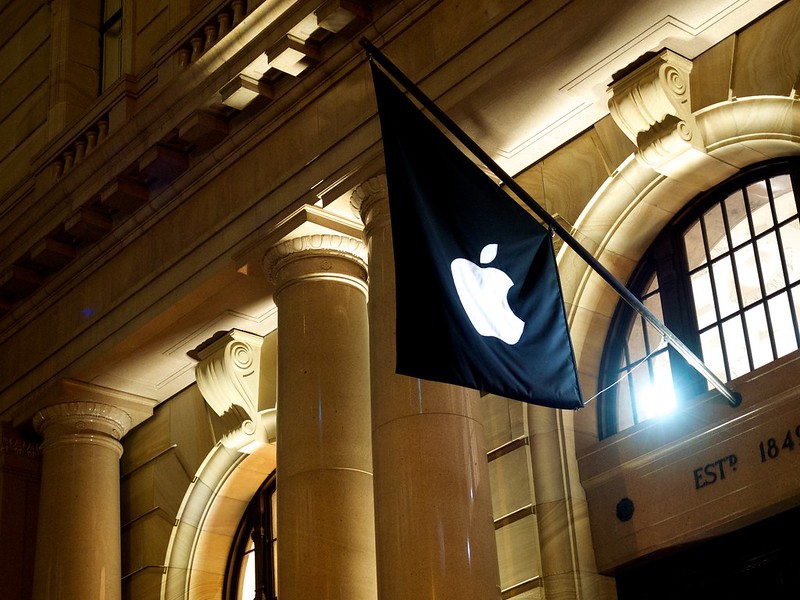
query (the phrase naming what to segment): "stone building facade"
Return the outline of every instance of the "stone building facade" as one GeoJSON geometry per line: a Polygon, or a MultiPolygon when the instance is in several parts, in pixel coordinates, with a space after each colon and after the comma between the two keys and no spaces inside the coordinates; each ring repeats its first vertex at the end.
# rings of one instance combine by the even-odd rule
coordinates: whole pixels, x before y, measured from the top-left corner
{"type": "MultiPolygon", "coordinates": [[[[737,371],[723,351],[721,376],[743,399],[735,408],[712,389],[683,395],[670,414],[648,418],[636,402],[628,425],[622,392],[609,394],[619,330],[627,335],[616,293],[569,248],[557,239],[559,272],[586,408],[563,412],[394,374],[394,290],[391,230],[379,124],[362,36],[379,47],[622,282],[634,282],[662,237],[712,194],[762,169],[770,196],[795,205],[793,214],[774,207],[784,292],[761,285],[768,330],[799,330],[793,304],[779,323],[776,304],[794,288],[792,257],[800,151],[800,0],[734,0],[608,3],[567,1],[197,0],[11,0],[0,7],[0,552],[0,588],[5,599],[147,600],[268,598],[501,599],[696,597],[723,589],[734,597],[766,597],[797,584],[789,533],[800,501],[800,415],[797,341],[773,344],[764,361],[747,341],[749,365],[737,371]]],[[[746,334],[756,326],[742,303],[743,282],[735,281],[746,334]]],[[[707,359],[714,362],[699,317],[691,317],[707,359]]],[[[753,248],[766,248],[767,234],[752,226],[753,248]]],[[[756,258],[758,278],[765,281],[768,257],[756,258]]]]}

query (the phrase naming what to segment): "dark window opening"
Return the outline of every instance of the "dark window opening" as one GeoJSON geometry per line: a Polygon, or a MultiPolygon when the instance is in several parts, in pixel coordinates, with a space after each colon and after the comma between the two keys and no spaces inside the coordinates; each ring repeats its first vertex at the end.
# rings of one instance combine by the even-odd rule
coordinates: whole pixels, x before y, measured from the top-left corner
{"type": "Polygon", "coordinates": [[[102,22],[100,28],[100,60],[99,93],[104,91],[122,75],[122,59],[123,51],[122,44],[123,40],[122,29],[122,0],[103,0],[102,5],[102,22]]]}

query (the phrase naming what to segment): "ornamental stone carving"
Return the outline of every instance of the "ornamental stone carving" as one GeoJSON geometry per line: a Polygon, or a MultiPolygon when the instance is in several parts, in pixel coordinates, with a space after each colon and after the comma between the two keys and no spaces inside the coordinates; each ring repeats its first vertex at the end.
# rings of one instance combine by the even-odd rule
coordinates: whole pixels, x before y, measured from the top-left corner
{"type": "Polygon", "coordinates": [[[25,437],[6,423],[0,423],[0,456],[5,455],[12,455],[35,459],[39,457],[39,451],[38,444],[31,440],[25,437]]]}
{"type": "Polygon", "coordinates": [[[131,427],[133,422],[130,414],[121,408],[107,404],[90,401],[78,401],[55,404],[41,409],[33,417],[34,429],[45,438],[41,448],[45,450],[50,447],[63,444],[80,443],[99,444],[109,447],[121,455],[122,448],[119,442],[131,427]]]}
{"type": "Polygon", "coordinates": [[[256,447],[274,440],[274,430],[271,436],[266,427],[274,420],[259,413],[259,395],[262,336],[233,329],[198,352],[200,361],[196,367],[196,379],[198,387],[207,403],[221,418],[228,431],[222,438],[222,444],[226,447],[249,453],[256,447]]]}
{"type": "Polygon", "coordinates": [[[364,238],[369,239],[372,229],[389,224],[388,189],[386,175],[382,174],[367,180],[358,186],[351,194],[350,203],[353,212],[360,217],[365,225],[364,238]]]}
{"type": "Polygon", "coordinates": [[[276,295],[284,285],[310,278],[337,279],[346,281],[367,293],[367,251],[362,241],[346,235],[330,234],[313,234],[300,236],[282,241],[271,248],[264,257],[264,268],[270,280],[276,284],[276,295]]]}
{"type": "Polygon", "coordinates": [[[645,165],[665,175],[670,175],[684,168],[686,164],[697,159],[697,154],[705,154],[705,143],[691,111],[690,76],[692,62],[668,50],[663,50],[619,79],[613,82],[610,87],[613,95],[609,103],[610,113],[617,124],[631,141],[637,146],[636,158],[645,165]]]}

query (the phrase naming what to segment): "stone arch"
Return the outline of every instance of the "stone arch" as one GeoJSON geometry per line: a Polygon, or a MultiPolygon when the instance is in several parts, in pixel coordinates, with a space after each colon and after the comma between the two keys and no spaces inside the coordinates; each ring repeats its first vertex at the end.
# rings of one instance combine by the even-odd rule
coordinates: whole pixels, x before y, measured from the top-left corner
{"type": "MultiPolygon", "coordinates": [[[[692,154],[678,171],[665,175],[648,166],[633,154],[627,157],[597,191],[575,223],[575,236],[619,281],[626,282],[639,260],[661,230],[691,199],[750,165],[770,159],[800,154],[800,101],[784,96],[755,96],[720,103],[704,108],[693,115],[705,145],[705,152],[692,154]]],[[[569,321],[582,383],[587,396],[592,396],[596,390],[603,348],[613,312],[619,300],[617,294],[572,251],[564,245],[558,257],[569,321]]],[[[585,434],[582,439],[597,438],[597,412],[592,408],[576,414],[576,428],[585,434]]]]}
{"type": "Polygon", "coordinates": [[[219,442],[209,453],[190,484],[178,513],[168,546],[161,588],[161,600],[219,600],[222,593],[229,552],[241,518],[252,497],[276,466],[276,448],[274,444],[263,445],[248,455],[226,447],[219,442]]]}

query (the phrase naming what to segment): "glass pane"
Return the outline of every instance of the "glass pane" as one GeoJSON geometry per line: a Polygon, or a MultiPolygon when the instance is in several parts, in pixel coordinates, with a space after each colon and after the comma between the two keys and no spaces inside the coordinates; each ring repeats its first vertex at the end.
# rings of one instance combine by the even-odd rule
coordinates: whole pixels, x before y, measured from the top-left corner
{"type": "Polygon", "coordinates": [[[709,254],[712,259],[728,251],[729,249],[720,205],[716,205],[708,210],[703,217],[705,225],[709,249],[709,254]]]}
{"type": "MultiPolygon", "coordinates": [[[[735,252],[735,258],[739,284],[741,290],[743,306],[748,306],[762,298],[759,274],[757,270],[754,249],[752,244],[748,244],[735,252]]],[[[731,289],[734,290],[733,285],[733,281],[731,281],[731,289]]],[[[735,296],[735,290],[731,293],[735,296]]]]}
{"type": "Polygon", "coordinates": [[[272,597],[275,598],[277,597],[278,583],[278,544],[277,540],[272,544],[273,551],[272,555],[273,559],[273,579],[274,587],[272,591],[272,597]]]}
{"type": "Polygon", "coordinates": [[[703,268],[691,277],[691,281],[695,310],[699,327],[703,328],[712,323],[716,320],[712,290],[709,274],[707,268],[703,268]]]}
{"type": "Polygon", "coordinates": [[[121,7],[122,0],[104,0],[104,17],[103,19],[104,23],[118,11],[121,7]]]}
{"type": "Polygon", "coordinates": [[[796,317],[800,320],[800,287],[792,287],[791,290],[791,297],[790,301],[794,309],[796,317]]]}
{"type": "Polygon", "coordinates": [[[648,285],[645,292],[644,296],[648,296],[653,294],[658,291],[658,279],[657,275],[654,275],[648,285]]]}
{"type": "Polygon", "coordinates": [[[784,257],[789,275],[790,283],[800,280],[800,223],[795,218],[788,223],[780,228],[781,243],[784,251],[784,257]]]}
{"type": "MultiPolygon", "coordinates": [[[[701,342],[703,361],[709,368],[716,375],[724,382],[727,378],[724,363],[721,343],[718,329],[716,326],[701,335],[701,342]]],[[[711,385],[709,382],[709,390],[711,385]]]]}
{"type": "MultiPolygon", "coordinates": [[[[648,346],[647,351],[651,352],[660,346],[662,338],[662,334],[651,324],[647,321],[646,325],[647,341],[648,346]]],[[[661,298],[659,294],[656,294],[646,299],[643,303],[656,317],[659,321],[663,322],[663,313],[661,303],[661,298]]]]}
{"type": "Polygon", "coordinates": [[[745,312],[745,319],[747,327],[747,333],[751,349],[753,364],[753,368],[757,368],[774,360],[764,305],[760,304],[745,312]]]}
{"type": "Polygon", "coordinates": [[[271,506],[270,512],[271,522],[271,536],[273,540],[277,538],[277,493],[273,490],[270,496],[271,506]]]}
{"type": "Polygon", "coordinates": [[[637,315],[635,315],[630,334],[629,333],[627,344],[630,362],[634,362],[642,358],[646,355],[646,351],[642,329],[642,325],[641,318],[637,315]]]}
{"type": "Polygon", "coordinates": [[[777,358],[792,352],[798,348],[794,325],[789,305],[788,294],[784,293],[771,299],[768,304],[777,353],[777,358]]]}
{"type": "Polygon", "coordinates": [[[734,248],[748,240],[751,236],[749,224],[745,208],[744,198],[741,191],[737,191],[727,198],[724,202],[728,219],[728,226],[731,232],[731,240],[734,248]]]}
{"type": "Polygon", "coordinates": [[[769,197],[765,181],[759,181],[747,187],[747,194],[753,221],[754,230],[757,235],[773,227],[773,222],[771,210],[769,206],[769,197]]]}
{"type": "Polygon", "coordinates": [[[107,89],[109,85],[115,82],[120,76],[122,72],[122,24],[120,19],[103,35],[103,63],[102,67],[103,89],[107,89]]]}
{"type": "Polygon", "coordinates": [[[783,270],[783,264],[776,234],[773,232],[762,238],[757,241],[758,254],[760,263],[766,292],[768,295],[775,291],[782,289],[786,286],[783,270]]]}
{"type": "MultiPolygon", "coordinates": [[[[661,352],[653,357],[650,362],[653,370],[652,381],[647,380],[647,383],[637,384],[637,412],[640,422],[652,418],[665,415],[673,411],[677,405],[673,387],[669,356],[667,352],[661,352]]],[[[641,371],[645,371],[644,365],[641,371]]]]}
{"type": "Polygon", "coordinates": [[[252,539],[248,544],[245,554],[242,561],[242,568],[240,576],[240,587],[238,597],[241,600],[251,600],[255,599],[256,591],[256,575],[255,554],[253,550],[253,544],[252,539]]]}
{"type": "Polygon", "coordinates": [[[714,284],[716,290],[719,312],[722,317],[728,316],[739,309],[730,256],[726,256],[713,265],[714,284]]]}
{"type": "Polygon", "coordinates": [[[737,316],[723,323],[724,350],[727,357],[730,370],[731,379],[734,379],[750,371],[751,369],[748,358],[743,328],[740,317],[737,316]]]}
{"type": "Polygon", "coordinates": [[[696,221],[684,234],[684,245],[686,253],[689,270],[693,270],[706,262],[706,258],[701,226],[700,221],[696,221]]]}
{"type": "Polygon", "coordinates": [[[647,364],[643,364],[631,372],[631,378],[633,382],[633,387],[632,392],[634,399],[636,412],[635,417],[637,423],[641,422],[648,417],[642,413],[642,409],[646,402],[652,388],[649,372],[647,364]]]}
{"type": "Polygon", "coordinates": [[[617,387],[617,430],[621,431],[635,425],[631,400],[630,385],[627,375],[620,382],[617,387]]]}
{"type": "Polygon", "coordinates": [[[797,213],[797,207],[791,184],[791,180],[789,175],[780,175],[771,179],[770,182],[778,221],[781,222],[797,213]]]}

